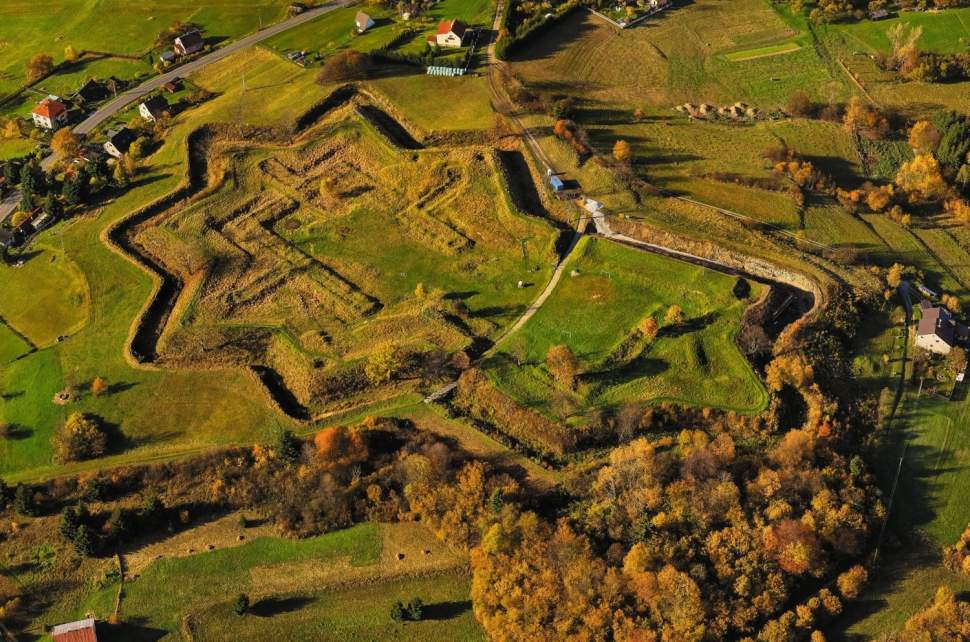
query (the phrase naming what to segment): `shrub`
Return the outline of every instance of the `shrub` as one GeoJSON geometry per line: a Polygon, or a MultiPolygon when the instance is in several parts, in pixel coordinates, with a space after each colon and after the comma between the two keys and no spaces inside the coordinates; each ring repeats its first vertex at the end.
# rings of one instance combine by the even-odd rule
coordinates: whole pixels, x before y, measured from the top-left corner
{"type": "Polygon", "coordinates": [[[240,616],[246,614],[250,608],[250,600],[247,594],[241,592],[236,598],[233,609],[236,615],[240,616]]]}
{"type": "Polygon", "coordinates": [[[79,461],[99,457],[107,453],[108,443],[108,436],[97,417],[93,415],[77,412],[70,415],[65,423],[55,434],[51,440],[54,450],[54,459],[60,463],[74,461],[79,461]]]}

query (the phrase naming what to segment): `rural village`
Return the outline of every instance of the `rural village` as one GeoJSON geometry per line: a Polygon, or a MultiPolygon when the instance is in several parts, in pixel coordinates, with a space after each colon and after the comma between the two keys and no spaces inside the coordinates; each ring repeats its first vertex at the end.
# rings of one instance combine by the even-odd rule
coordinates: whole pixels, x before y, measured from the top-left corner
{"type": "Polygon", "coordinates": [[[45,5],[7,0],[0,13],[0,642],[312,641],[937,642],[970,638],[970,0],[195,0],[53,0],[45,5]]]}

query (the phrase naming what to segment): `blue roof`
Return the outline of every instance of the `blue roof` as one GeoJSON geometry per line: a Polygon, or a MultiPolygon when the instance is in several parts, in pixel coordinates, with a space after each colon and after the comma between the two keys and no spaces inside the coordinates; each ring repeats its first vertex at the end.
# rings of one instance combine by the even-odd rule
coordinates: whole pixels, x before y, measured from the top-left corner
{"type": "Polygon", "coordinates": [[[557,176],[552,176],[550,179],[550,185],[556,190],[560,190],[564,188],[564,182],[557,176]]]}

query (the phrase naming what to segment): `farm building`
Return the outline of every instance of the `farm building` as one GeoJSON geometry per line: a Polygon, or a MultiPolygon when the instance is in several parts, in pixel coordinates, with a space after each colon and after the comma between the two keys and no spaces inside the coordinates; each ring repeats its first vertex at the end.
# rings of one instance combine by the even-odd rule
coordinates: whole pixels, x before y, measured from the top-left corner
{"type": "Polygon", "coordinates": [[[50,130],[56,130],[61,126],[67,124],[68,118],[68,111],[66,105],[56,96],[50,95],[40,101],[32,111],[32,118],[35,125],[42,128],[50,130]]]}
{"type": "Polygon", "coordinates": [[[105,151],[111,156],[115,158],[119,158],[127,153],[136,136],[134,132],[126,127],[123,127],[119,130],[112,130],[107,133],[107,140],[103,146],[105,151]]]}
{"type": "Polygon", "coordinates": [[[552,189],[556,192],[560,192],[565,189],[565,185],[561,178],[554,175],[550,177],[549,182],[552,189]]]}
{"type": "Polygon", "coordinates": [[[157,95],[143,102],[139,106],[139,113],[146,121],[153,122],[157,120],[163,114],[167,112],[169,107],[168,103],[163,96],[157,95]]]}
{"type": "Polygon", "coordinates": [[[355,28],[358,33],[363,33],[375,25],[374,21],[367,13],[360,11],[356,14],[355,21],[355,28]]]}
{"type": "Polygon", "coordinates": [[[429,44],[444,48],[459,48],[463,46],[468,32],[467,26],[459,20],[455,19],[451,20],[443,20],[439,23],[436,34],[428,38],[429,44]]]}
{"type": "Polygon", "coordinates": [[[200,31],[195,30],[179,36],[175,39],[173,48],[176,55],[181,56],[185,56],[200,51],[204,46],[204,40],[200,31]]]}
{"type": "Polygon", "coordinates": [[[925,301],[920,304],[922,315],[918,325],[916,342],[917,346],[938,354],[948,354],[954,345],[966,344],[970,336],[970,328],[955,321],[949,311],[942,307],[933,306],[925,301]]]}
{"type": "Polygon", "coordinates": [[[51,631],[51,635],[53,642],[97,642],[96,621],[92,618],[55,626],[51,631]]]}

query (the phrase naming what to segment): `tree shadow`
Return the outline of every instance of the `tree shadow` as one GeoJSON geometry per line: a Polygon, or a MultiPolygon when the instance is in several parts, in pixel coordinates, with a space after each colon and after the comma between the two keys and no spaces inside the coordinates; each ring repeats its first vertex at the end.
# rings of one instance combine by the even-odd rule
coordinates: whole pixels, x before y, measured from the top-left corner
{"type": "Polygon", "coordinates": [[[26,439],[32,436],[34,432],[34,430],[26,426],[14,423],[15,424],[8,424],[3,438],[10,440],[16,440],[18,441],[26,439]]]}
{"type": "Polygon", "coordinates": [[[472,604],[470,600],[464,601],[454,601],[423,605],[422,620],[441,621],[455,618],[471,610],[472,604]]]}
{"type": "Polygon", "coordinates": [[[687,320],[677,325],[663,326],[657,333],[657,338],[676,338],[705,329],[718,318],[716,313],[709,313],[702,316],[687,320]]]}
{"type": "Polygon", "coordinates": [[[115,625],[109,625],[105,623],[97,623],[97,630],[98,640],[102,642],[156,642],[166,636],[168,632],[164,630],[147,626],[145,618],[135,618],[130,621],[115,625]]]}
{"type": "Polygon", "coordinates": [[[276,615],[297,611],[314,602],[314,598],[303,596],[292,596],[284,598],[276,597],[272,597],[263,599],[253,605],[250,609],[250,613],[258,617],[272,617],[276,615]]]}

